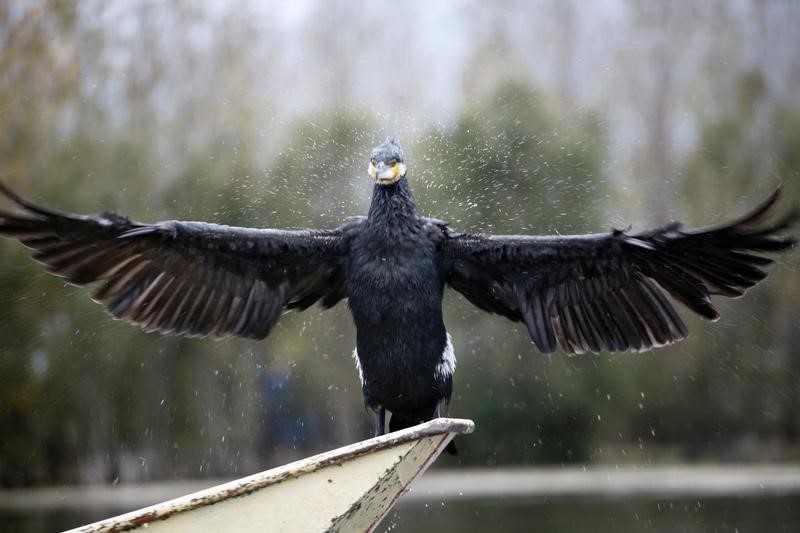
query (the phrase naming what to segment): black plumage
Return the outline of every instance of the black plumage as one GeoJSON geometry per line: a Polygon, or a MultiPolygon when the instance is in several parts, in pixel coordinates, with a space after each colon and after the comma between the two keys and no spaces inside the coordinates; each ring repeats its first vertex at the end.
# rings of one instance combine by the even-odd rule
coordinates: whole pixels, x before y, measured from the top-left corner
{"type": "Polygon", "coordinates": [[[115,317],[139,324],[148,331],[199,336],[265,338],[284,309],[305,309],[317,302],[327,309],[347,297],[357,331],[356,357],[366,405],[376,413],[376,434],[384,433],[386,411],[391,412],[390,431],[439,416],[440,404],[450,400],[455,359],[442,316],[442,295],[447,284],[479,308],[524,323],[538,350],[549,354],[559,346],[567,353],[646,350],[684,339],[688,330],[665,293],[708,320],[719,318],[709,296],[737,297],[766,276],[763,268],[773,261],[763,255],[791,248],[795,241],[781,234],[800,216],[797,208],[769,223],[780,196],[780,189],[748,215],[729,223],[703,230],[685,231],[678,223],[635,235],[622,231],[580,236],[494,236],[456,233],[444,222],[419,215],[408,183],[403,152],[395,139],[389,139],[371,153],[370,174],[376,181],[368,216],[352,219],[336,229],[293,231],[241,228],[198,222],[169,221],[146,225],[112,213],[84,216],[56,212],[27,202],[0,183],[0,191],[22,210],[18,213],[0,212],[0,234],[18,239],[47,270],[77,285],[101,282],[93,295],[115,317]]]}

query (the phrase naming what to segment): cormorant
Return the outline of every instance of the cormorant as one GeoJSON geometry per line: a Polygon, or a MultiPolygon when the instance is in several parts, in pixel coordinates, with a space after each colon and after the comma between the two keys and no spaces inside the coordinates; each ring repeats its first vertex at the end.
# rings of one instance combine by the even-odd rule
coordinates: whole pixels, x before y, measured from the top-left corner
{"type": "Polygon", "coordinates": [[[567,353],[646,350],[686,338],[687,328],[664,293],[711,321],[719,318],[709,295],[737,297],[766,276],[762,268],[773,261],[760,254],[788,249],[795,241],[779,234],[800,217],[797,207],[771,224],[766,220],[779,200],[780,188],[752,212],[732,222],[702,230],[686,231],[678,223],[636,234],[618,230],[600,234],[568,236],[486,235],[458,233],[441,221],[419,215],[411,192],[403,150],[394,137],[372,150],[368,172],[375,182],[368,216],[352,219],[335,229],[292,231],[242,228],[199,222],[166,221],[146,225],[112,213],[84,216],[58,212],[25,201],[0,183],[0,191],[23,210],[19,215],[0,211],[0,234],[18,239],[47,270],[77,285],[102,282],[93,295],[115,318],[129,320],[149,331],[196,336],[266,338],[284,308],[302,310],[319,301],[326,309],[347,298],[357,332],[355,358],[366,404],[375,414],[375,435],[383,434],[388,410],[390,432],[439,416],[441,403],[450,401],[456,358],[441,315],[444,286],[454,288],[479,308],[524,324],[537,348],[549,354],[559,346],[567,353]]]}

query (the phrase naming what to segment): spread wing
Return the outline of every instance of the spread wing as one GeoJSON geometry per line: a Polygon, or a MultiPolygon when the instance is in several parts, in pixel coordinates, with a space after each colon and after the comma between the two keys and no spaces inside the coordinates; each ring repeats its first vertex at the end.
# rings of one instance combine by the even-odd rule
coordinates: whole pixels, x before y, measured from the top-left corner
{"type": "Polygon", "coordinates": [[[762,268],[773,262],[761,253],[781,251],[794,245],[794,240],[779,235],[800,217],[796,208],[773,224],[765,222],[779,198],[779,188],[768,200],[746,216],[727,224],[703,230],[684,231],[679,223],[633,236],[621,231],[583,236],[490,236],[455,234],[442,224],[441,249],[449,268],[448,284],[479,308],[525,323],[533,341],[542,352],[550,353],[559,345],[568,353],[641,350],[674,342],[688,336],[685,325],[664,293],[708,319],[715,320],[719,316],[709,298],[712,293],[736,298],[767,275],[762,268]]]}
{"type": "Polygon", "coordinates": [[[284,308],[304,309],[320,300],[323,307],[330,307],[346,296],[345,276],[341,261],[353,233],[358,231],[361,221],[356,219],[336,229],[293,231],[240,228],[197,222],[166,221],[153,224],[142,224],[112,213],[84,216],[56,212],[32,204],[20,198],[0,183],[0,191],[22,209],[18,215],[0,211],[0,234],[15,238],[33,250],[32,256],[49,271],[77,285],[102,282],[93,295],[114,317],[135,323],[150,331],[198,336],[237,336],[256,339],[265,338],[284,308]]]}

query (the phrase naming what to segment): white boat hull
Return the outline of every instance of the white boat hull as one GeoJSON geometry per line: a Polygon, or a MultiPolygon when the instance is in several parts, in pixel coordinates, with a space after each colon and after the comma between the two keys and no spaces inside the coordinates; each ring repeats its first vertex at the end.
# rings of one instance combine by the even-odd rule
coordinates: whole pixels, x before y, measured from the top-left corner
{"type": "Polygon", "coordinates": [[[468,420],[442,418],[407,429],[357,443],[165,502],[71,530],[75,532],[97,532],[128,531],[143,528],[153,532],[214,531],[373,531],[412,482],[437,458],[455,434],[471,433],[475,425],[468,420]]]}

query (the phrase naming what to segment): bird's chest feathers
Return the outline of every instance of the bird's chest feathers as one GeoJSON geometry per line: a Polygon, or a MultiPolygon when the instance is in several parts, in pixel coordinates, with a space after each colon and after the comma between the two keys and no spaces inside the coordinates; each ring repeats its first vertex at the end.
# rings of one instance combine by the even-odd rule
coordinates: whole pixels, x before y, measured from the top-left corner
{"type": "Polygon", "coordinates": [[[392,224],[380,223],[362,234],[350,255],[347,275],[350,306],[357,323],[364,324],[368,323],[399,324],[427,314],[439,312],[443,285],[443,277],[439,266],[434,243],[423,233],[421,224],[392,224]]]}
{"type": "Polygon", "coordinates": [[[418,316],[439,307],[444,283],[435,244],[425,231],[424,221],[417,213],[405,183],[401,181],[396,188],[377,188],[365,226],[353,243],[348,258],[347,279],[350,304],[357,322],[387,319],[387,315],[393,315],[396,322],[404,312],[418,316]]]}
{"type": "Polygon", "coordinates": [[[381,236],[376,236],[365,243],[360,252],[356,255],[351,274],[359,283],[383,290],[392,289],[417,289],[431,281],[431,277],[437,271],[433,245],[405,232],[388,233],[381,236]]]}

